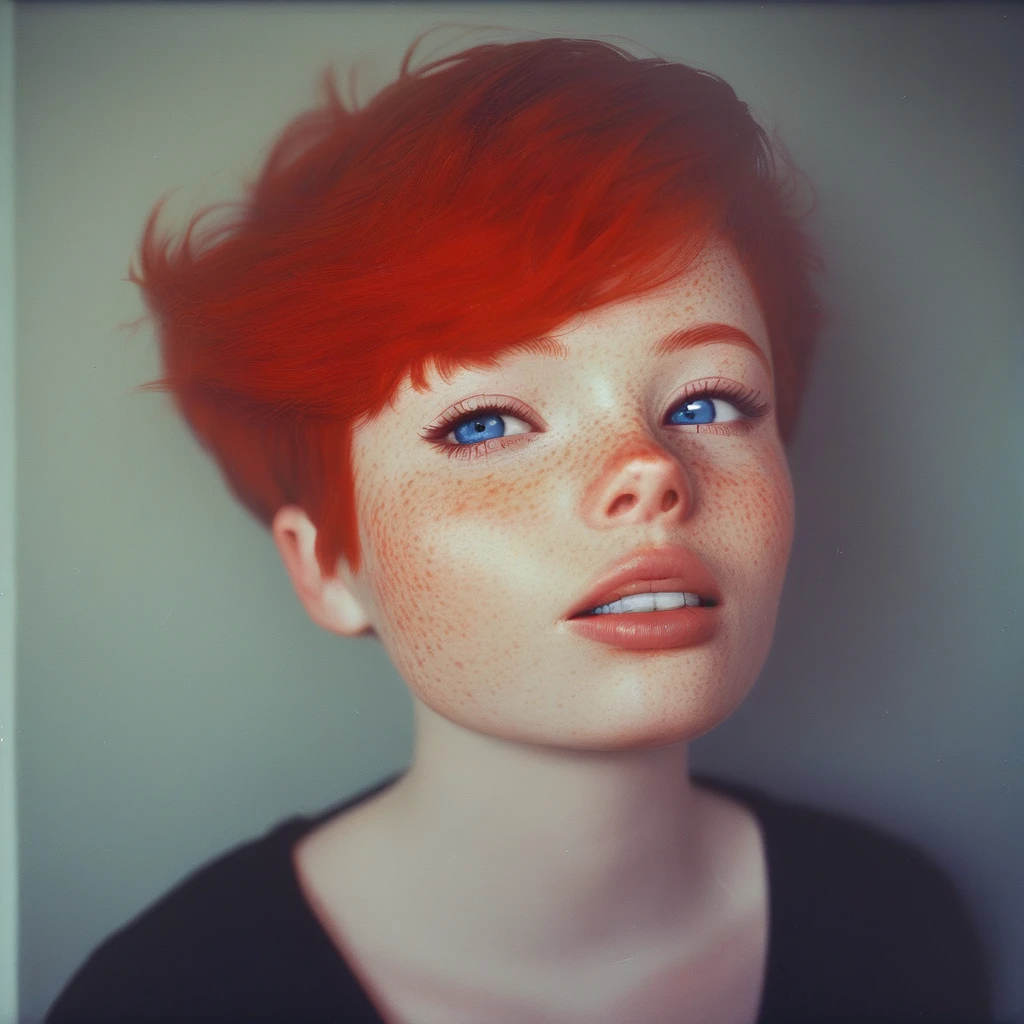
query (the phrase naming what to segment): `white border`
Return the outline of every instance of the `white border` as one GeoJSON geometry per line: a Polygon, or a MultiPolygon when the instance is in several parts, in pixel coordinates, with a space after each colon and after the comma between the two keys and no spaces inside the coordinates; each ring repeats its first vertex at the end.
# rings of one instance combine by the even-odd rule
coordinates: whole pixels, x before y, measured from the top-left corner
{"type": "Polygon", "coordinates": [[[17,1017],[17,953],[18,931],[16,797],[14,770],[15,621],[15,329],[14,296],[14,108],[15,85],[14,8],[11,0],[0,0],[0,1023],[13,1024],[17,1017]]]}

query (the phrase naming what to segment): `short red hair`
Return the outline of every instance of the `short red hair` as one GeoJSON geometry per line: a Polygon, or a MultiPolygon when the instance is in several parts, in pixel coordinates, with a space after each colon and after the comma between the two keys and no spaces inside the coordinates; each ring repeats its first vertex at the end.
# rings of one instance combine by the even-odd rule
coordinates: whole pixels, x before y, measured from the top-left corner
{"type": "Polygon", "coordinates": [[[497,355],[526,348],[576,314],[659,287],[685,271],[712,235],[722,234],[734,245],[762,305],[774,354],[779,431],[791,438],[820,319],[809,276],[818,265],[794,204],[798,171],[777,157],[764,132],[723,79],[661,58],[639,58],[603,41],[556,38],[474,47],[411,70],[411,46],[396,80],[361,109],[345,107],[328,74],[326,103],[295,118],[275,144],[237,219],[194,240],[200,210],[176,245],[156,232],[159,203],[145,226],[133,277],[158,327],[165,375],[144,387],[169,391],[197,438],[215,457],[236,497],[267,525],[286,502],[301,505],[318,528],[317,557],[326,575],[334,575],[340,555],[358,572],[360,561],[350,443],[354,426],[380,413],[407,377],[422,392],[428,364],[446,377],[462,366],[491,367],[497,355]]]}

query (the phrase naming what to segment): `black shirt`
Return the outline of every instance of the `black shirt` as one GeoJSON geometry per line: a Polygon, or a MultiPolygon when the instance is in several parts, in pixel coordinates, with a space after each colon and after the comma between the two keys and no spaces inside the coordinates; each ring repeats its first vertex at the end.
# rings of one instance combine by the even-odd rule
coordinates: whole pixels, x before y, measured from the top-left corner
{"type": "MultiPolygon", "coordinates": [[[[987,1024],[992,1020],[986,969],[971,922],[950,880],[919,850],[868,825],[777,799],[748,786],[696,777],[695,781],[738,799],[757,816],[764,836],[769,880],[769,935],[767,967],[758,1024],[785,1022],[949,1022],[953,1024],[987,1024]]],[[[71,980],[46,1017],[47,1024],[94,1021],[292,1022],[315,1021],[380,1024],[382,1019],[309,908],[290,859],[295,842],[318,824],[382,790],[392,779],[316,817],[289,819],[259,839],[234,849],[198,871],[98,947],[71,980]]]]}

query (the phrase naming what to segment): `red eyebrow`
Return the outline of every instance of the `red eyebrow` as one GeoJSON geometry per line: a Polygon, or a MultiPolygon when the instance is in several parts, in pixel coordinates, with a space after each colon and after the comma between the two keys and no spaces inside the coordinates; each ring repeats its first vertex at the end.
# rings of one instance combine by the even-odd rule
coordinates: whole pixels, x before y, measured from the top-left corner
{"type": "MultiPolygon", "coordinates": [[[[652,355],[664,355],[705,344],[722,343],[736,345],[748,350],[760,360],[770,377],[773,377],[771,362],[761,347],[745,332],[731,325],[718,323],[707,323],[674,331],[658,340],[651,349],[652,355]]],[[[516,345],[514,349],[527,350],[537,355],[565,360],[571,357],[570,350],[561,342],[549,335],[516,345]]]]}
{"type": "Polygon", "coordinates": [[[731,325],[716,323],[708,323],[675,331],[660,339],[653,348],[653,352],[658,355],[667,354],[704,344],[723,343],[737,345],[750,351],[761,361],[771,378],[772,366],[763,349],[745,332],[731,325]]]}

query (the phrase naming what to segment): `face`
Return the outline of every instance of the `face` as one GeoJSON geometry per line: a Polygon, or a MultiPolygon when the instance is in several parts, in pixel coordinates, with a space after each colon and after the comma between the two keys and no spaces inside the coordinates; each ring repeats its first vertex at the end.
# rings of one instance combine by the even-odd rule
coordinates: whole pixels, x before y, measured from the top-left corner
{"type": "Polygon", "coordinates": [[[791,543],[794,504],[787,460],[776,429],[768,333],[751,287],[732,249],[716,241],[689,274],[659,291],[581,315],[552,335],[564,348],[564,359],[531,353],[506,356],[498,370],[467,371],[421,395],[406,385],[393,406],[353,435],[353,461],[363,562],[358,576],[340,568],[397,668],[416,696],[437,713],[469,729],[520,741],[570,748],[615,750],[648,747],[694,738],[722,721],[748,693],[768,653],[791,543]],[[668,544],[687,546],[713,575],[719,588],[718,627],[708,640],[685,647],[627,651],[579,634],[565,616],[609,567],[635,550],[668,544]],[[657,352],[659,341],[711,323],[731,330],[702,332],[711,338],[657,352]]]}

